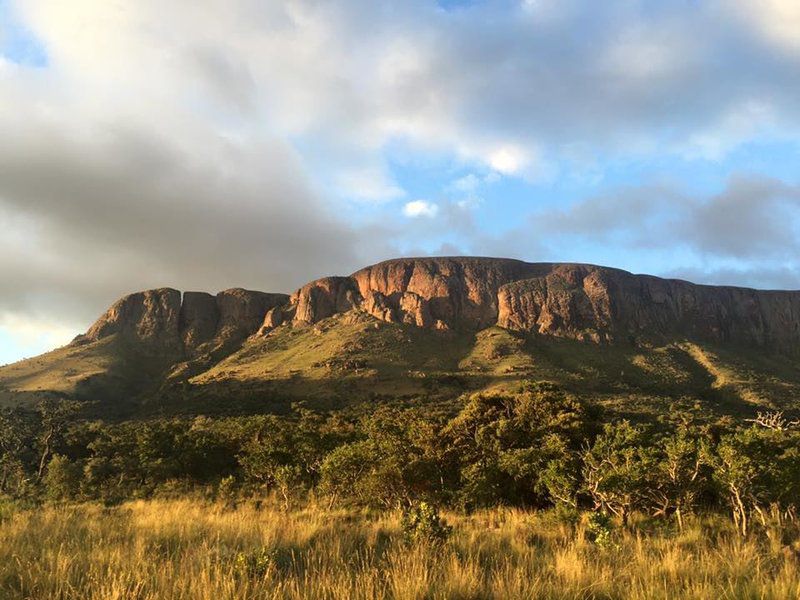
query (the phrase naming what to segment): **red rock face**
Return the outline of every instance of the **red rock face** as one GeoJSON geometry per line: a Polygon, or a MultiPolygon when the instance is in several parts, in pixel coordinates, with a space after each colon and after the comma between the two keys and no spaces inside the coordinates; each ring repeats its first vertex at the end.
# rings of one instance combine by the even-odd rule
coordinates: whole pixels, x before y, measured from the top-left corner
{"type": "Polygon", "coordinates": [[[216,303],[219,313],[219,319],[215,336],[224,342],[236,339],[242,339],[254,333],[261,325],[265,316],[271,308],[285,304],[290,298],[286,295],[251,291],[237,288],[219,292],[216,297],[216,303]]]}
{"type": "Polygon", "coordinates": [[[131,294],[117,301],[87,332],[83,337],[92,341],[115,334],[161,346],[165,349],[175,349],[178,342],[181,305],[181,293],[175,289],[163,288],[131,294]]]}
{"type": "Polygon", "coordinates": [[[741,288],[701,286],[685,282],[631,274],[624,271],[590,265],[534,263],[492,258],[423,258],[386,261],[358,271],[348,277],[328,277],[307,284],[291,296],[234,289],[213,296],[198,292],[181,293],[168,288],[132,294],[118,301],[76,343],[95,340],[115,334],[159,348],[191,354],[213,345],[237,342],[254,333],[265,334],[284,323],[309,324],[351,310],[366,312],[381,320],[431,328],[477,330],[494,325],[514,330],[598,342],[662,341],[672,339],[694,339],[715,342],[800,349],[800,292],[760,291],[741,288]]]}
{"type": "Polygon", "coordinates": [[[682,281],[635,275],[620,270],[589,265],[534,263],[490,258],[427,258],[390,260],[358,271],[348,278],[328,278],[308,284],[294,294],[290,308],[284,310],[288,319],[296,309],[294,320],[308,324],[350,309],[362,310],[382,320],[426,327],[481,329],[495,324],[513,330],[598,342],[695,338],[713,342],[788,347],[800,346],[800,292],[761,291],[742,288],[701,286],[682,281]]]}
{"type": "Polygon", "coordinates": [[[216,345],[241,341],[258,330],[268,310],[288,302],[289,296],[237,289],[226,290],[214,296],[203,292],[187,292],[183,294],[173,289],[165,288],[131,294],[119,300],[82,336],[74,343],[84,343],[101,339],[116,334],[130,341],[145,345],[149,348],[175,353],[192,353],[208,343],[216,345]]]}

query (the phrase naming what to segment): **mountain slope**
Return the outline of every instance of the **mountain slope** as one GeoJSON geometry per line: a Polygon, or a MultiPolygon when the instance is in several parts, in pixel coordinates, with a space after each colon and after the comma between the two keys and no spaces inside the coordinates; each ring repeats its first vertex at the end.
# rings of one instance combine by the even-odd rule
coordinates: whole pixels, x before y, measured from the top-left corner
{"type": "Polygon", "coordinates": [[[291,296],[234,289],[216,295],[163,289],[132,294],[118,301],[84,334],[67,347],[0,369],[0,388],[6,401],[23,400],[53,393],[109,403],[136,400],[176,410],[220,409],[246,398],[265,408],[283,398],[340,403],[369,402],[382,398],[437,403],[484,390],[509,390],[525,379],[548,379],[595,399],[620,413],[664,411],[671,402],[698,402],[718,412],[747,412],[762,407],[791,407],[800,389],[800,373],[795,365],[800,343],[800,293],[697,285],[589,265],[537,263],[487,258],[431,258],[390,260],[358,271],[349,277],[328,277],[306,284],[291,296]]]}

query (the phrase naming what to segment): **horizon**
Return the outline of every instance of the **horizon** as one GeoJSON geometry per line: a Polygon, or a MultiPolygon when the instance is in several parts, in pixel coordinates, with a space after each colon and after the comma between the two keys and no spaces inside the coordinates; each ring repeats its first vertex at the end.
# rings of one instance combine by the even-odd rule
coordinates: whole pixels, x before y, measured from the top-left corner
{"type": "Polygon", "coordinates": [[[55,0],[0,0],[0,220],[4,260],[0,261],[0,363],[9,363],[61,345],[83,331],[114,300],[132,291],[155,288],[292,290],[319,277],[355,270],[396,256],[485,255],[535,262],[594,264],[700,284],[792,291],[800,289],[800,102],[799,4],[787,0],[708,2],[505,0],[275,2],[213,0],[202,7],[183,2],[106,3],[84,0],[66,7],[55,0]]]}

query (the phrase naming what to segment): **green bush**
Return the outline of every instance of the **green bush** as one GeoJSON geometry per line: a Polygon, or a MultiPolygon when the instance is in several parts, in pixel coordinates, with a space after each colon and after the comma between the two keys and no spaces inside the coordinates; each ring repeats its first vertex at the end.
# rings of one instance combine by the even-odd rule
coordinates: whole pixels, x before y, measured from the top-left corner
{"type": "Polygon", "coordinates": [[[615,546],[614,535],[614,527],[612,519],[608,513],[601,511],[597,511],[589,514],[587,521],[586,530],[588,535],[588,539],[601,549],[615,546]]]}
{"type": "Polygon", "coordinates": [[[66,500],[73,500],[78,496],[82,478],[82,470],[78,464],[72,462],[63,455],[57,454],[52,457],[48,465],[44,480],[45,492],[48,499],[55,501],[66,500]]]}
{"type": "Polygon", "coordinates": [[[216,497],[218,501],[223,503],[227,507],[235,507],[238,496],[238,486],[235,477],[230,474],[229,476],[222,478],[219,483],[217,489],[216,497]]]}
{"type": "Polygon", "coordinates": [[[240,552],[235,555],[234,562],[234,569],[238,574],[249,577],[262,577],[275,565],[277,553],[274,549],[262,547],[245,552],[240,552]]]}
{"type": "Polygon", "coordinates": [[[410,543],[422,541],[433,543],[444,543],[452,532],[452,526],[447,525],[446,521],[441,518],[437,508],[426,502],[419,502],[404,510],[401,523],[405,539],[410,543]]]}

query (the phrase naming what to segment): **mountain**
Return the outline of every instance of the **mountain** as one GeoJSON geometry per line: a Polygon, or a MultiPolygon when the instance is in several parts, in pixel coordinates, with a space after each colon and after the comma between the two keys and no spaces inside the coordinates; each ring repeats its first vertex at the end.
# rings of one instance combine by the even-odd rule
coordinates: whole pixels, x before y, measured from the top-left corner
{"type": "Polygon", "coordinates": [[[446,403],[479,391],[510,389],[524,379],[547,379],[589,396],[622,413],[658,412],[676,401],[702,405],[713,411],[734,412],[793,406],[800,383],[796,361],[800,347],[800,292],[705,286],[584,264],[530,263],[509,259],[459,257],[396,259],[366,267],[346,277],[327,277],[309,283],[290,295],[234,289],[216,294],[160,289],[131,294],[116,302],[89,330],[64,348],[0,369],[0,389],[6,402],[18,402],[53,394],[93,400],[108,407],[123,403],[189,412],[215,410],[247,401],[261,408],[298,400],[336,405],[390,399],[406,402],[446,403]]]}

